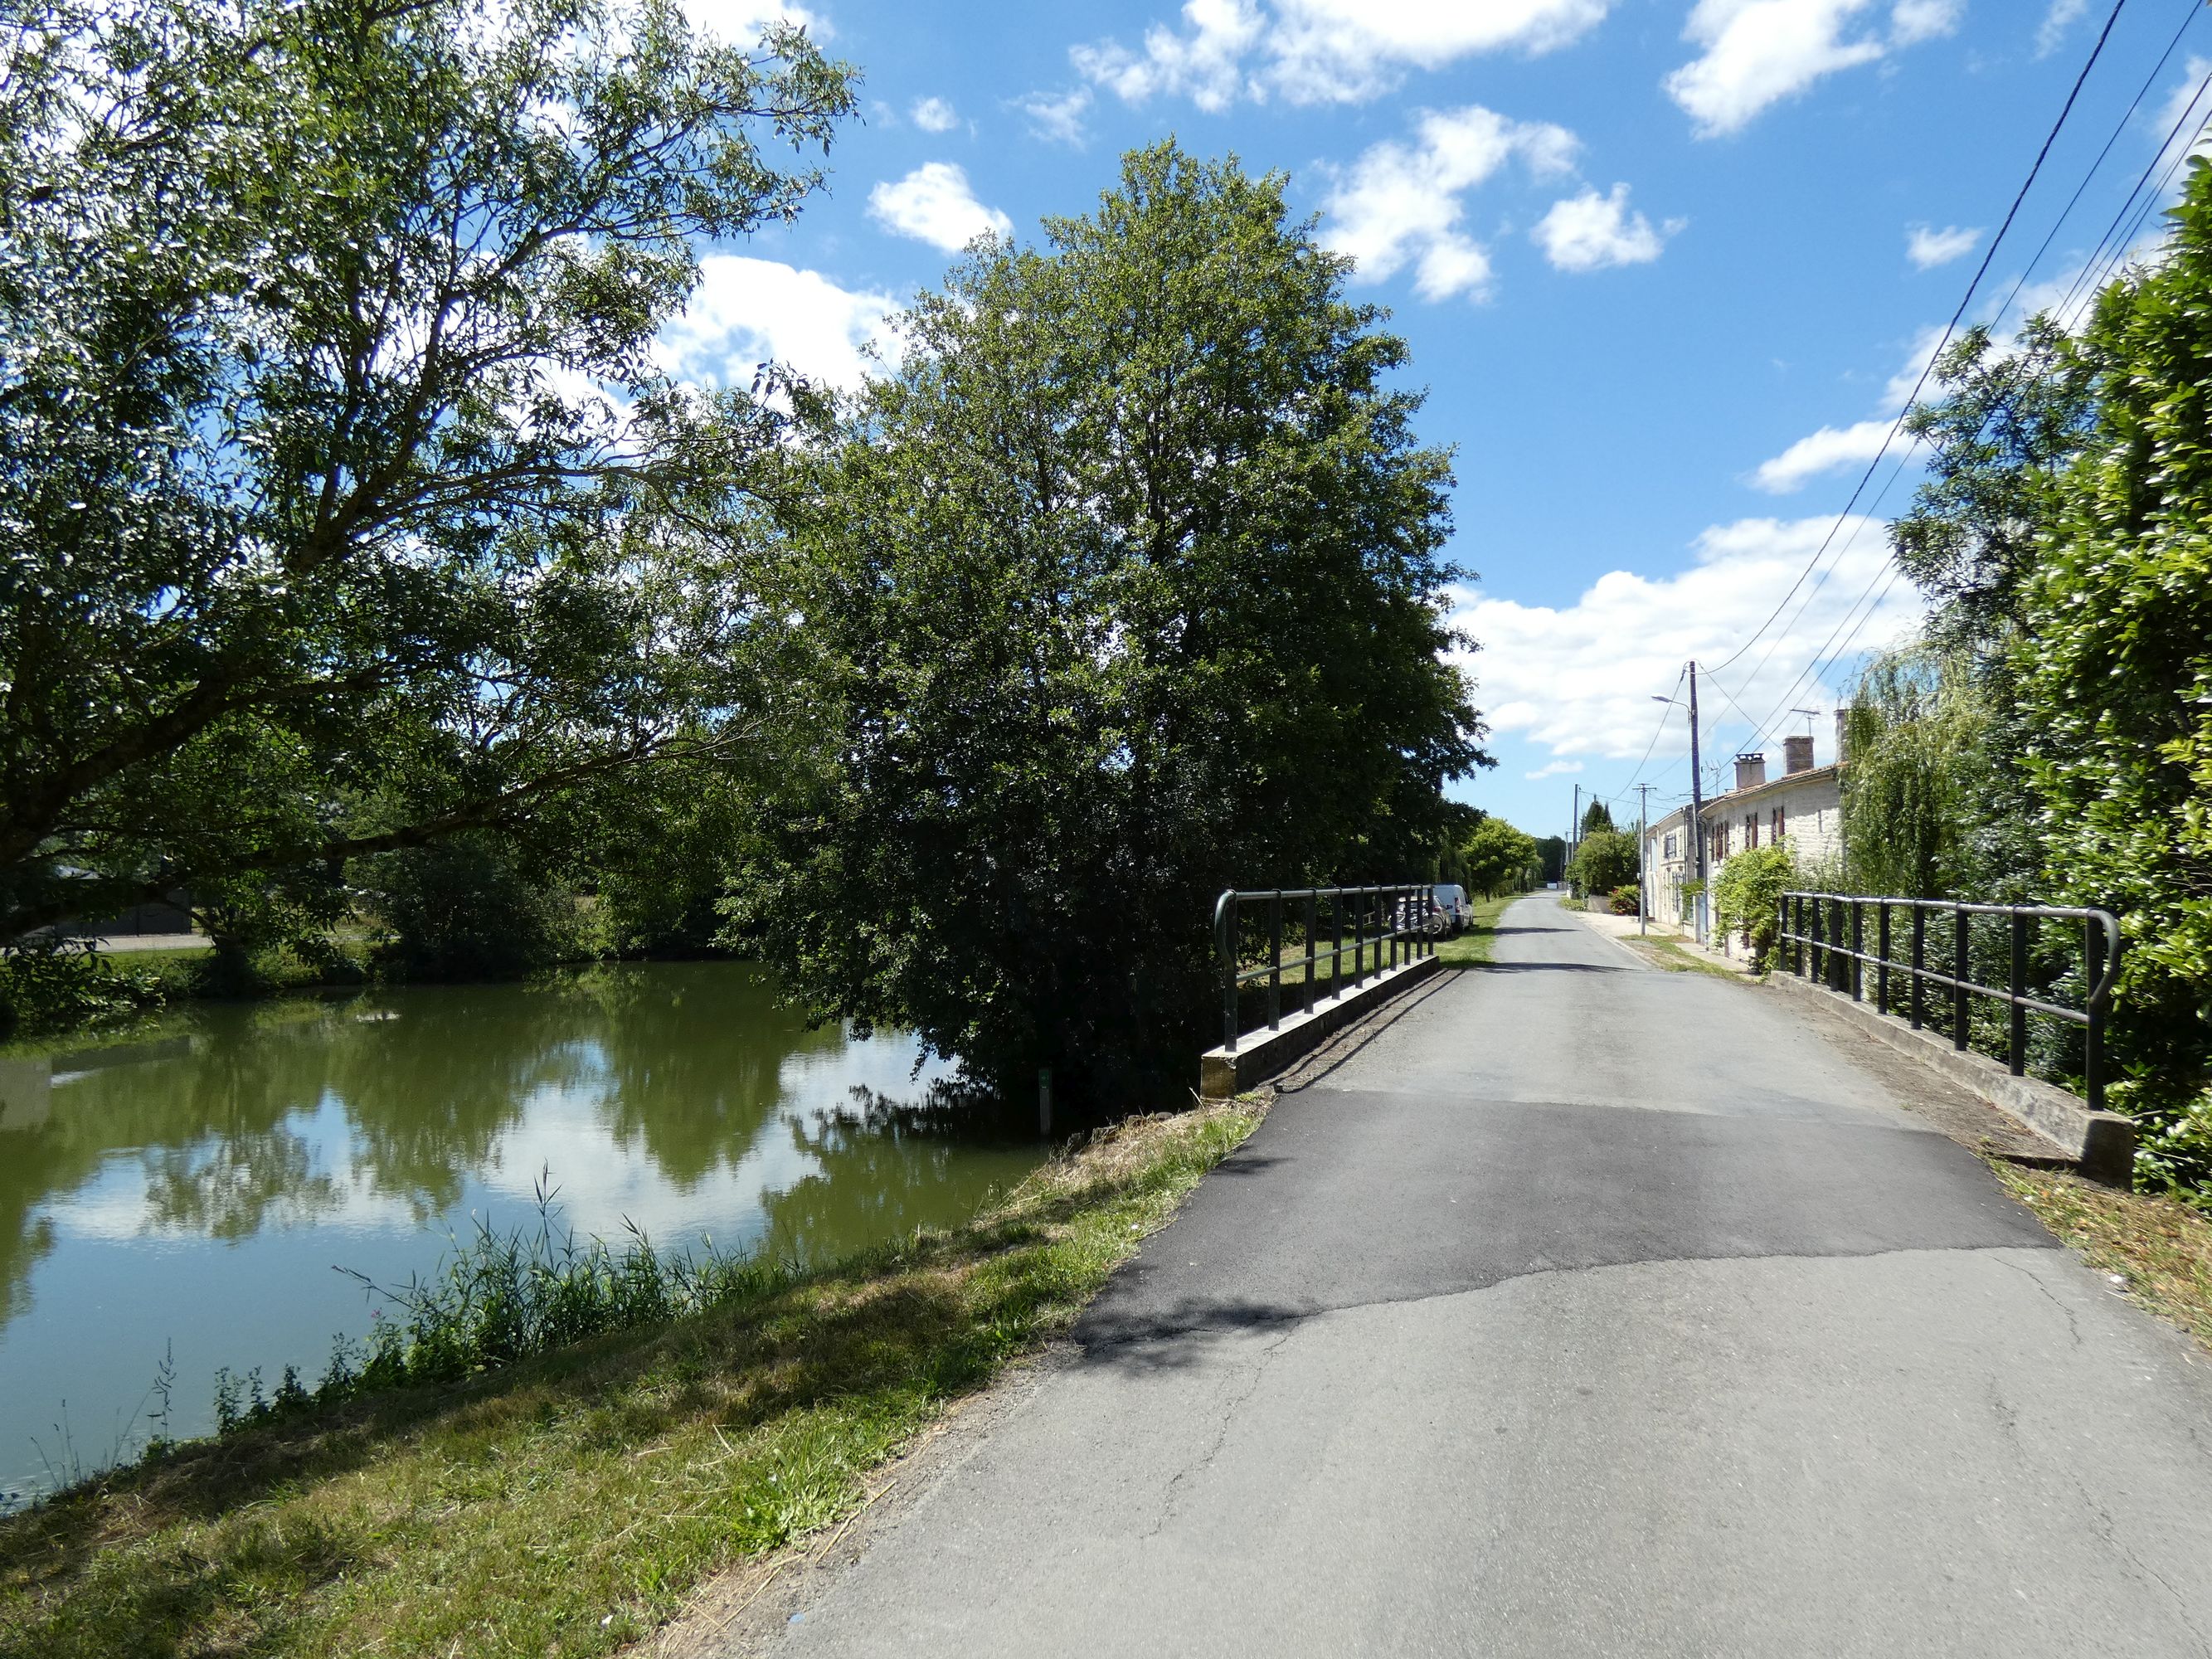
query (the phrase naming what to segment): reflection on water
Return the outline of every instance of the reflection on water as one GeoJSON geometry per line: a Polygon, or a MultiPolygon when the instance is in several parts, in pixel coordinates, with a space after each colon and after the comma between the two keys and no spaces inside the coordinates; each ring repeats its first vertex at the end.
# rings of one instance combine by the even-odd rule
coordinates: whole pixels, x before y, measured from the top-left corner
{"type": "Polygon", "coordinates": [[[628,1220],[667,1245],[711,1237],[721,1248],[822,1261],[922,1226],[958,1222],[1033,1165],[1038,1152],[922,1102],[936,1071],[914,1075],[915,1043],[890,1034],[856,1042],[835,1028],[808,1030],[757,969],[696,963],[603,970],[554,986],[404,988],[346,1000],[207,1009],[149,1041],[0,1056],[0,1494],[41,1486],[64,1430],[87,1460],[143,1434],[137,1419],[155,1366],[172,1343],[178,1380],[173,1433],[204,1431],[216,1366],[319,1372],[334,1334],[363,1330],[368,1308],[340,1265],[388,1284],[426,1270],[473,1215],[501,1228],[527,1218],[540,1172],[550,1170],[564,1218],[580,1232],[615,1237],[628,1220]]]}

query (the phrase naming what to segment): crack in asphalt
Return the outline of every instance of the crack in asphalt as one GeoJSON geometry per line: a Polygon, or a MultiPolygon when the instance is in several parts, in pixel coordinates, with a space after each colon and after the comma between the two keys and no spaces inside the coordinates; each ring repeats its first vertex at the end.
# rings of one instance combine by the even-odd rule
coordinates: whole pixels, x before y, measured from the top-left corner
{"type": "Polygon", "coordinates": [[[1198,1457],[1179,1468],[1163,1489],[1161,1510],[1150,1528],[1142,1535],[1148,1540],[1159,1536],[1176,1513],[1177,1496],[1186,1481],[1209,1468],[1223,1450],[1237,1416],[1257,1393],[1270,1361],[1296,1332],[1295,1325],[1286,1325],[1256,1356],[1245,1387],[1224,1403],[1210,1446],[1198,1457]]]}

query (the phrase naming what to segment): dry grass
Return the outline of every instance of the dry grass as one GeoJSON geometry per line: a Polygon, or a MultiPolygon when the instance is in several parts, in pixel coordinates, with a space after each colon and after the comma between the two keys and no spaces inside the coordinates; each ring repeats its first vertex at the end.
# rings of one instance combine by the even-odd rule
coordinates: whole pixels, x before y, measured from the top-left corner
{"type": "Polygon", "coordinates": [[[1257,1122],[1258,1108],[1244,1103],[1128,1121],[1043,1169],[973,1226],[763,1291],[757,1297],[653,1330],[614,1335],[460,1385],[374,1397],[319,1419],[275,1425],[190,1446],[0,1522],[0,1653],[52,1659],[198,1655],[593,1655],[631,1643],[676,1615],[711,1575],[842,1522],[867,1499],[866,1478],[952,1401],[1068,1324],[1111,1270],[1257,1122]]]}
{"type": "Polygon", "coordinates": [[[2212,1349],[2212,1218],[2173,1198],[2111,1189],[2067,1173],[1991,1163],[2002,1182],[2095,1268],[2121,1279],[2130,1299],[2193,1334],[2209,1349],[2212,1349]]]}

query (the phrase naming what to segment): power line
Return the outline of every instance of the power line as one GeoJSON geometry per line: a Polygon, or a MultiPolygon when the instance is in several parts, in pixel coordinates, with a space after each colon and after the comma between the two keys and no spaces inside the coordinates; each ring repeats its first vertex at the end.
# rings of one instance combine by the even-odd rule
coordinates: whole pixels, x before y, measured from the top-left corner
{"type": "Polygon", "coordinates": [[[2029,171],[1934,351],[1923,364],[1909,395],[1828,534],[1768,618],[1728,658],[1710,668],[1725,669],[1742,656],[1773,623],[1823,557],[1904,425],[1935,363],[1958,326],[1993,260],[2112,31],[2127,0],[2117,0],[2029,171]]]}
{"type": "MultiPolygon", "coordinates": [[[[1889,558],[1886,558],[1871,575],[1866,586],[1848,607],[1820,648],[1814,653],[1806,669],[1798,675],[1773,712],[1755,728],[1753,746],[1763,742],[1802,688],[1810,680],[1815,680],[1824,672],[1832,672],[1855,642],[1864,629],[1880,611],[1883,602],[1902,573],[1889,558]]],[[[2133,223],[2113,247],[2111,257],[2104,261],[2107,266],[2119,257],[2122,251],[2132,241],[2136,228],[2163,195],[2166,183],[2180,162],[2193,149],[2196,140],[2177,150],[2173,147],[2176,139],[2207,88],[2212,87],[2212,74],[2208,74],[2155,153],[2142,176],[2130,191],[2115,219],[2077,275],[2066,299],[2061,305],[2062,313],[2086,281],[2102,281],[2098,270],[2100,259],[2120,225],[2128,220],[2130,211],[2152,173],[2158,171],[2160,160],[2166,163],[2158,185],[2135,214],[2133,223]]],[[[2080,199],[2090,181],[2130,120],[2169,60],[2195,16],[2201,0],[2189,0],[2189,5],[2180,27],[2170,40],[2166,47],[2115,126],[2112,137],[2108,138],[2057,220],[2013,285],[1996,314],[2001,317],[2006,313],[2055,239],[2058,230],[2080,199]]],[[[1825,555],[1827,546],[1849,515],[1859,495],[1880,464],[1883,454],[1879,450],[1849,503],[1812,561],[1793,586],[1792,593],[1825,555]]],[[[2094,49],[2075,84],[2074,94],[2078,94],[2081,86],[2118,16],[2121,6],[2117,3],[2094,49]]],[[[1832,565],[1822,573],[1797,609],[1790,623],[1784,626],[1784,634],[1796,626],[1796,618],[1802,616],[1814,597],[1837,567],[1832,565]]],[[[1901,456],[1869,507],[1869,514],[1877,509],[1908,463],[1901,456]]],[[[1936,357],[1932,355],[1915,386],[1912,398],[1907,400],[1906,411],[1910,410],[1933,365],[1936,357]]],[[[1778,635],[1752,672],[1754,679],[1781,641],[1778,635]]],[[[1997,242],[1994,240],[1975,280],[1977,285],[1994,257],[1997,242]]],[[[1954,315],[1951,325],[1946,330],[1943,343],[1939,343],[1935,356],[1940,356],[1943,343],[1948,342],[1964,309],[1963,302],[1960,313],[1954,315]]],[[[1759,635],[1755,634],[1726,661],[1734,662],[1757,640],[1759,635]]],[[[1791,594],[1785,594],[1782,604],[1773,615],[1778,617],[1787,605],[1791,594]]],[[[1889,437],[1893,438],[1905,416],[1901,414],[1898,423],[1893,425],[1889,437]]],[[[2046,139],[2044,153],[2038,155],[2038,167],[2050,147],[2050,140],[2046,139]]],[[[2057,125],[2063,125],[2065,118],[2065,110],[2062,110],[2057,125]]],[[[1771,615],[1760,631],[1771,624],[1775,617],[1771,615]]],[[[2069,94],[2067,108],[2070,108],[2075,96],[2069,94]]],[[[2011,223],[2014,215],[2008,214],[2006,227],[2011,223]]],[[[1997,240],[2002,240],[2005,228],[2001,227],[1997,240]]],[[[2020,202],[2016,198],[2014,209],[2016,213],[2020,202]]],[[[1968,292],[1970,299],[1974,286],[1970,284],[1968,292]]],[[[2029,181],[2033,182],[2034,173],[2032,168],[2029,181]]],[[[2058,128],[2054,125],[2053,137],[2058,128]]]]}
{"type": "MultiPolygon", "coordinates": [[[[1659,738],[1663,732],[1671,711],[1663,710],[1645,751],[1630,781],[1619,795],[1608,798],[1608,801],[1621,799],[1636,786],[1650,758],[1659,738]]],[[[1677,679],[1665,700],[1671,705],[1674,702],[1674,692],[1680,690],[1687,671],[1686,666],[1678,672],[1677,679]]]]}
{"type": "Polygon", "coordinates": [[[2203,9],[2202,0],[2186,0],[2181,23],[2135,95],[2033,255],[2029,259],[1995,315],[2000,319],[2008,314],[2033,271],[2040,262],[2093,180],[2203,9]]]}
{"type": "Polygon", "coordinates": [[[2081,295],[2096,291],[2128,247],[2143,218],[2160,198],[2179,161],[2193,150],[2196,138],[2177,150],[2174,143],[2212,82],[2209,73],[2200,82],[2103,234],[2055,309],[2062,320],[2081,295]],[[2167,164],[2157,184],[2137,210],[2136,201],[2163,161],[2167,164]]]}
{"type": "MultiPolygon", "coordinates": [[[[2145,218],[2163,197],[2168,183],[2183,161],[2193,152],[2206,127],[2212,125],[2212,109],[2198,120],[2197,129],[2188,143],[2177,148],[2175,142],[2209,89],[2212,89],[2212,73],[2205,75],[2171,128],[2134,188],[2130,190],[2118,216],[2087,264],[2082,268],[2059,307],[2062,313],[2085,286],[2094,293],[2130,244],[2145,218]],[[2136,208],[2134,204],[2154,171],[2160,173],[2157,185],[2136,208]],[[2113,234],[2124,221],[2129,220],[2131,208],[2134,215],[2125,233],[2114,240],[2113,234]],[[2099,271],[2100,256],[2104,271],[2099,271]],[[2161,172],[2158,164],[2166,162],[2161,172]]],[[[1893,565],[1887,568],[1887,580],[1883,580],[1884,571],[1880,568],[1856,599],[1805,670],[1792,684],[1792,690],[1781,700],[1785,705],[1808,679],[1815,678],[1824,670],[1832,671],[1868,623],[1871,621],[1902,572],[1893,565]],[[1836,641],[1838,635],[1843,633],[1846,623],[1851,623],[1840,645],[1831,651],[1828,647],[1836,641]],[[1851,623],[1861,605],[1868,605],[1864,614],[1851,623]],[[1877,582],[1881,582],[1881,592],[1873,592],[1877,582]],[[1868,604],[1869,594],[1873,594],[1871,604],[1868,604]]],[[[1761,738],[1782,712],[1778,708],[1777,713],[1770,715],[1761,729],[1761,738]]],[[[2192,19],[2200,0],[2191,0],[2192,19]]],[[[1889,483],[1894,483],[1897,473],[1893,471],[1889,483]]],[[[2170,57],[2173,46],[2170,44],[2166,56],[2170,57]]],[[[1886,484],[1882,494],[1886,495],[1889,485],[1886,484]]],[[[2130,104],[2130,115],[2136,105],[2130,104]]],[[[2161,67],[2166,58],[2160,58],[2161,67]]],[[[2015,294],[2021,284],[2015,283],[2015,294]]],[[[2127,118],[2123,116],[2123,127],[2127,118]]]]}

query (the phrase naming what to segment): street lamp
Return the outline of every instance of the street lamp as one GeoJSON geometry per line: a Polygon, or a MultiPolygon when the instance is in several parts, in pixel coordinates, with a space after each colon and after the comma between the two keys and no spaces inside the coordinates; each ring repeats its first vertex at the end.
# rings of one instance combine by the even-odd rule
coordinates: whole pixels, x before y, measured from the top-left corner
{"type": "MultiPolygon", "coordinates": [[[[1698,729],[1696,663],[1692,660],[1686,665],[1688,696],[1686,707],[1689,716],[1692,779],[1690,811],[1686,827],[1694,854],[1696,879],[1699,889],[1696,914],[1697,938],[1701,945],[1705,940],[1707,899],[1704,889],[1706,878],[1706,856],[1702,830],[1701,763],[1698,749],[1698,729]]],[[[1677,700],[1653,693],[1653,700],[1672,704],[1677,700]]]]}

